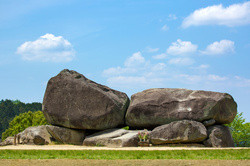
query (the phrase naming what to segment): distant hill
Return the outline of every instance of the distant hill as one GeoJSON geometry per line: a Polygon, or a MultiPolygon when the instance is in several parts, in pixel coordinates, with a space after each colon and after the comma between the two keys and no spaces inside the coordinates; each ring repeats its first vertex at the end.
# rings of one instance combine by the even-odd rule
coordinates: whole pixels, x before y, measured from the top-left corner
{"type": "Polygon", "coordinates": [[[7,100],[1,100],[0,103],[0,140],[2,136],[2,133],[9,127],[9,123],[13,118],[21,113],[27,112],[30,111],[34,112],[35,111],[42,110],[42,103],[37,102],[29,103],[24,103],[18,100],[11,100],[5,99],[7,100]]]}

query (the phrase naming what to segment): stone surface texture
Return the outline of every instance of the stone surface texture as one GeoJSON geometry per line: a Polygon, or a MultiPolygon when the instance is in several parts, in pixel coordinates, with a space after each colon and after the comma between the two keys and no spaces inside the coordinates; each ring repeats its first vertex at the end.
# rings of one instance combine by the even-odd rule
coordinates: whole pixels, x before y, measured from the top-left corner
{"type": "Polygon", "coordinates": [[[201,142],[207,138],[207,131],[205,127],[202,123],[194,121],[188,120],[181,120],[183,121],[178,121],[172,122],[169,124],[164,125],[157,127],[150,133],[150,137],[151,143],[156,145],[158,144],[177,143],[186,143],[201,142]]]}
{"type": "Polygon", "coordinates": [[[211,120],[204,121],[203,124],[205,127],[208,127],[213,125],[217,122],[213,119],[209,119],[211,120]]]}
{"type": "Polygon", "coordinates": [[[108,129],[110,130],[105,130],[94,134],[86,137],[84,141],[83,140],[83,145],[90,146],[98,146],[117,147],[131,147],[138,146],[138,142],[139,140],[138,135],[138,131],[127,130],[121,129],[108,129]]]}
{"type": "Polygon", "coordinates": [[[130,105],[126,114],[126,124],[131,127],[138,128],[151,128],[170,123],[174,121],[183,120],[193,120],[201,122],[208,120],[213,119],[215,120],[217,124],[226,124],[232,122],[237,113],[237,105],[233,98],[229,94],[225,93],[214,92],[197,90],[177,89],[163,88],[157,88],[155,89],[149,89],[132,95],[130,105]]]}
{"type": "Polygon", "coordinates": [[[0,147],[1,146],[13,145],[14,143],[14,137],[7,137],[4,141],[0,143],[0,147]]]}
{"type": "Polygon", "coordinates": [[[68,128],[60,127],[56,126],[46,125],[46,128],[47,130],[54,139],[61,143],[68,144],[81,145],[85,137],[85,131],[81,130],[70,129],[68,128]]]}
{"type": "MultiPolygon", "coordinates": [[[[17,135],[17,140],[19,136],[20,142],[22,144],[29,144],[42,145],[46,145],[50,143],[52,138],[50,134],[48,132],[45,125],[40,126],[30,127],[27,128],[23,131],[18,134],[17,135]]],[[[19,142],[17,141],[16,141],[17,143],[19,142]]]]}
{"type": "Polygon", "coordinates": [[[221,125],[214,125],[216,126],[212,126],[208,127],[208,139],[204,141],[204,145],[208,147],[234,147],[234,143],[229,127],[221,125]]]}
{"type": "Polygon", "coordinates": [[[43,112],[46,118],[50,124],[58,126],[62,126],[68,128],[79,129],[102,130],[116,127],[125,123],[125,119],[124,119],[127,108],[129,104],[129,99],[126,94],[112,89],[106,86],[98,84],[88,79],[75,71],[65,69],[56,76],[50,79],[47,85],[46,91],[44,96],[43,105],[43,112]]]}

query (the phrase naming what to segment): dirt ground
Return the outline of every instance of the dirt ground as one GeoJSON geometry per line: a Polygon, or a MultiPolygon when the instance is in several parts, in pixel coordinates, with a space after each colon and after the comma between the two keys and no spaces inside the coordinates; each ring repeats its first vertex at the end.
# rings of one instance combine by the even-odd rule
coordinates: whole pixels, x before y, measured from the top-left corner
{"type": "Polygon", "coordinates": [[[100,166],[98,165],[105,166],[118,166],[116,165],[123,166],[140,166],[157,165],[178,166],[191,166],[195,165],[202,166],[212,166],[210,165],[217,166],[250,166],[250,161],[248,160],[82,160],[76,159],[78,160],[70,159],[54,159],[34,160],[18,159],[16,160],[12,159],[10,160],[6,159],[2,159],[4,160],[0,160],[0,165],[3,166],[55,166],[59,166],[57,165],[64,166],[78,166],[91,165],[100,166]]]}
{"type": "Polygon", "coordinates": [[[0,146],[0,150],[193,150],[212,149],[250,149],[248,148],[212,148],[206,147],[208,148],[196,147],[119,147],[91,147],[85,146],[67,145],[26,145],[19,145],[13,146],[15,145],[10,145],[8,146],[0,146]]]}

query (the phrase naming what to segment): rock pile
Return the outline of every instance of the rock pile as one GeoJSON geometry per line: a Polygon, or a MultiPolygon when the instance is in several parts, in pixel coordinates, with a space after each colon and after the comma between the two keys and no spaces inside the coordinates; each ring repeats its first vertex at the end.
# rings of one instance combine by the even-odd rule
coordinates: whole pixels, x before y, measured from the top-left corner
{"type": "Polygon", "coordinates": [[[161,88],[162,89],[149,89],[132,95],[130,104],[126,114],[126,124],[134,128],[151,128],[153,129],[150,135],[151,142],[156,145],[160,144],[179,143],[202,143],[206,146],[211,147],[230,147],[234,146],[233,140],[229,128],[223,125],[231,123],[234,119],[237,113],[237,105],[233,98],[228,94],[215,92],[194,90],[161,88]]]}
{"type": "Polygon", "coordinates": [[[0,143],[0,145],[4,146],[7,145],[13,145],[14,143],[18,144],[39,145],[47,145],[51,143],[53,142],[51,141],[56,141],[59,143],[63,144],[67,144],[82,145],[82,143],[85,137],[85,131],[66,128],[62,127],[47,125],[41,125],[43,126],[39,126],[29,127],[27,128],[23,131],[16,135],[16,137],[10,137],[6,138],[4,142],[0,143]]]}
{"type": "Polygon", "coordinates": [[[138,132],[142,129],[153,130],[149,132],[150,142],[154,145],[196,144],[200,146],[215,147],[229,147],[234,146],[232,137],[229,128],[223,125],[232,122],[237,113],[237,105],[232,96],[226,93],[222,93],[206,91],[181,89],[172,89],[168,88],[150,89],[132,95],[130,102],[126,94],[112,89],[106,86],[98,84],[88,79],[75,71],[65,69],[56,76],[50,79],[48,83],[43,102],[43,112],[50,125],[33,128],[28,128],[19,135],[21,139],[21,143],[48,144],[53,139],[63,143],[92,146],[110,146],[114,147],[134,146],[138,146],[138,132]],[[135,130],[130,130],[118,129],[127,126],[135,130]]]}

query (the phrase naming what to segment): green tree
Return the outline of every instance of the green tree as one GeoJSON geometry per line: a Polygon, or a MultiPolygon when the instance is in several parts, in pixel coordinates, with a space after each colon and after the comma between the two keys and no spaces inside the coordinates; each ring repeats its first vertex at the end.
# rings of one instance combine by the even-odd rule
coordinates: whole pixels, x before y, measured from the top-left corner
{"type": "Polygon", "coordinates": [[[7,100],[1,100],[0,103],[0,140],[2,134],[9,126],[10,121],[17,115],[18,115],[21,113],[27,112],[30,111],[32,112],[37,111],[42,109],[42,104],[37,102],[31,103],[27,103],[27,104],[22,102],[18,100],[11,100],[5,99],[7,100]]]}
{"type": "Polygon", "coordinates": [[[232,134],[232,136],[234,140],[235,145],[238,147],[249,147],[250,145],[250,123],[245,123],[245,119],[242,117],[242,113],[238,113],[235,118],[233,122],[227,125],[228,126],[230,127],[232,134]]]}
{"type": "Polygon", "coordinates": [[[40,111],[33,112],[29,111],[29,112],[22,113],[17,116],[9,123],[9,127],[6,131],[2,133],[2,138],[3,140],[10,136],[12,136],[21,132],[27,128],[31,126],[37,126],[44,125],[48,124],[42,112],[40,111]]]}

